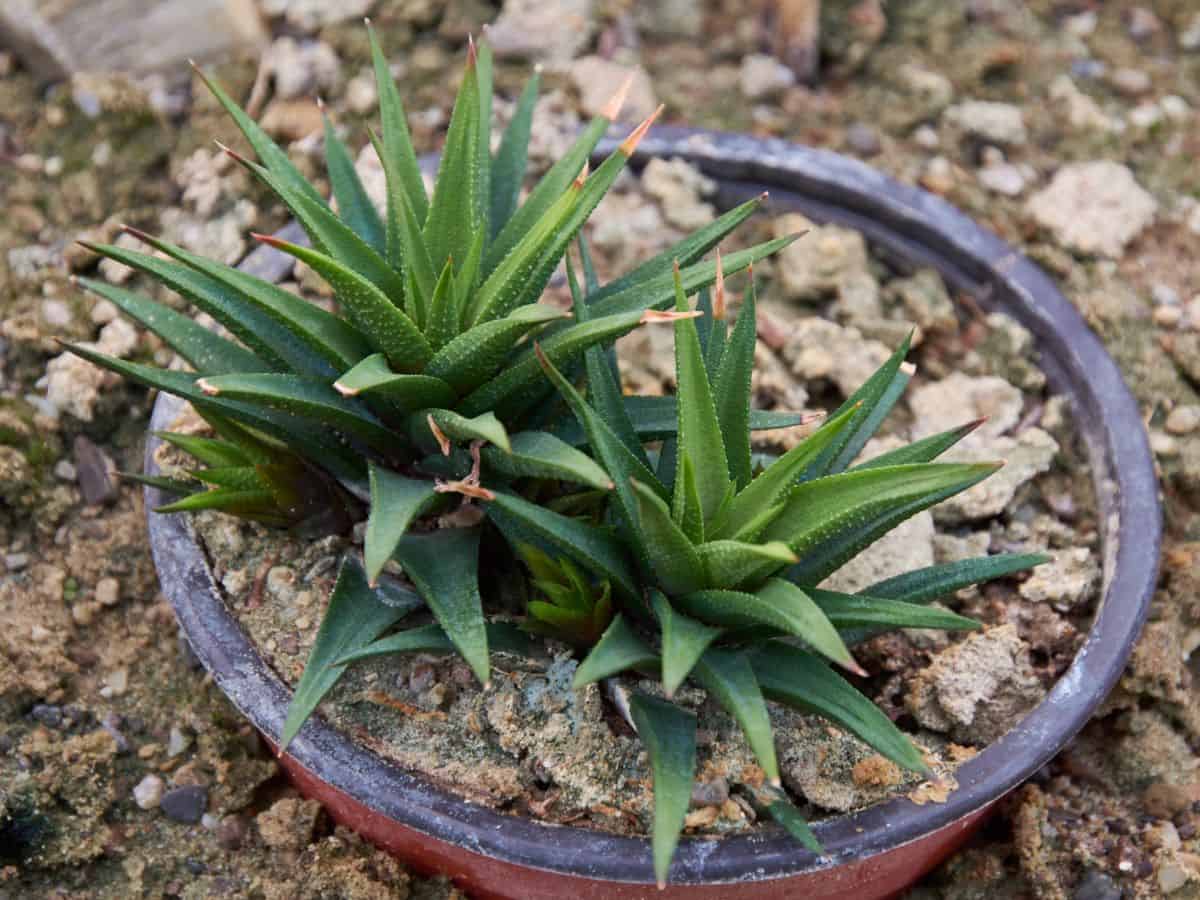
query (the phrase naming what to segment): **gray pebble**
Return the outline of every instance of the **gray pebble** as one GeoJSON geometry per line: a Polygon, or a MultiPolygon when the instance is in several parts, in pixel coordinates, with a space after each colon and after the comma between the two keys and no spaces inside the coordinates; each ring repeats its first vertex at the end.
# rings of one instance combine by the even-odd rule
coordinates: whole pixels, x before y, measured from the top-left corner
{"type": "Polygon", "coordinates": [[[166,792],[162,797],[160,805],[165,815],[174,821],[186,824],[194,824],[199,823],[206,810],[208,798],[206,788],[198,785],[185,785],[166,792]]]}
{"type": "Polygon", "coordinates": [[[1097,870],[1088,870],[1077,886],[1073,895],[1073,900],[1122,900],[1123,892],[1109,876],[1097,870]]]}
{"type": "Polygon", "coordinates": [[[63,715],[61,707],[55,705],[41,704],[35,704],[31,711],[32,717],[38,722],[50,728],[58,728],[62,725],[63,719],[63,715]]]}
{"type": "Polygon", "coordinates": [[[117,497],[117,486],[112,475],[114,467],[107,455],[95,444],[85,436],[79,434],[74,441],[74,461],[81,492],[86,505],[99,505],[111,502],[117,497]]]}
{"type": "Polygon", "coordinates": [[[855,153],[865,156],[873,156],[881,152],[881,142],[877,131],[868,124],[861,122],[856,122],[848,127],[845,137],[847,146],[855,153]]]}

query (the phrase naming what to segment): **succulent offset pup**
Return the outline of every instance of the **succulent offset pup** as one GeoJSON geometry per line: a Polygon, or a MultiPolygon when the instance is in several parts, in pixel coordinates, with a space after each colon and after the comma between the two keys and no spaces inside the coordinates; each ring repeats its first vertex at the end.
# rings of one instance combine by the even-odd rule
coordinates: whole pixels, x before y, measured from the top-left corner
{"type": "Polygon", "coordinates": [[[605,680],[649,751],[654,783],[653,863],[663,884],[681,832],[694,777],[696,717],[670,700],[690,678],[737,719],[767,778],[758,799],[791,834],[818,851],[814,836],[781,787],[766,698],[827,717],[903,767],[924,772],[921,754],[882,712],[829,665],[862,674],[847,645],[891,627],[975,628],[976,622],[926,604],[965,586],[1035,566],[1038,555],[992,556],[910,572],[849,596],[817,585],[902,520],[986,478],[997,466],[932,462],[973,428],[971,424],[852,465],[905,387],[907,343],[813,434],[777,460],[754,457],[751,432],[799,424],[800,416],[751,410],[750,385],[756,335],[753,275],[732,330],[726,325],[725,273],[745,269],[793,239],[771,241],[711,262],[701,259],[759,207],[759,200],[740,205],[620,279],[599,284],[580,230],[651,124],[643,123],[590,175],[586,163],[620,107],[620,93],[520,202],[538,76],[532,77],[494,156],[490,151],[491,63],[487,45],[469,51],[432,196],[427,195],[396,87],[372,32],[384,136],[371,136],[387,177],[387,214],[379,216],[357,176],[348,150],[326,122],[326,161],[336,212],[265,133],[216,84],[208,83],[257,154],[258,164],[231,153],[281,198],[303,228],[312,246],[255,236],[306,263],[332,287],[340,312],[327,312],[275,285],[129,228],[161,256],[96,244],[92,248],[161,282],[216,320],[232,340],[157,302],[102,282],[80,280],[158,335],[193,367],[187,373],[114,359],[77,345],[70,349],[91,361],[190,402],[216,436],[162,435],[200,464],[183,478],[138,477],[183,497],[158,511],[216,510],[295,530],[343,531],[367,514],[362,559],[347,553],[280,738],[284,749],[350,663],[402,652],[458,652],[486,686],[491,652],[532,653],[546,637],[572,645],[580,657],[575,686],[605,680]],[[623,392],[612,343],[639,325],[661,321],[675,327],[677,397],[630,397],[623,392]],[[508,547],[529,598],[521,627],[487,618],[480,590],[480,543],[508,547]],[[570,312],[538,301],[564,259],[573,302],[570,312]],[[615,680],[626,671],[661,688],[628,691],[615,680]],[[386,633],[421,606],[435,621],[386,633]],[[410,585],[380,575],[394,559],[410,585]],[[575,242],[584,271],[580,285],[568,251],[575,242]]]}

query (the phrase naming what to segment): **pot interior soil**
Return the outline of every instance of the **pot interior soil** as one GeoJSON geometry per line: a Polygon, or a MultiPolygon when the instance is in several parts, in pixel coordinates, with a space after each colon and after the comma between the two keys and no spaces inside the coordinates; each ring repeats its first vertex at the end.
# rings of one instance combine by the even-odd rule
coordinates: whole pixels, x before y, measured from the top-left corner
{"type": "MultiPolygon", "coordinates": [[[[954,303],[934,270],[897,271],[874,258],[858,233],[788,215],[756,220],[738,240],[808,228],[808,235],[756,272],[762,301],[754,389],[758,408],[832,410],[874,370],[913,326],[919,328],[910,387],[863,456],[975,419],[987,418],[947,459],[1005,459],[1005,469],[980,486],[908,521],[830,579],[828,585],[854,591],[901,571],[989,552],[1050,551],[1054,560],[1026,576],[963,591],[945,604],[986,624],[981,632],[958,634],[910,631],[878,636],[855,649],[871,676],[860,685],[925,749],[936,776],[924,783],[825,721],[770,704],[785,786],[813,818],[853,810],[903,792],[920,802],[938,802],[954,789],[954,767],[1000,736],[1036,705],[1069,664],[1085,634],[1101,588],[1095,504],[1088,467],[1063,399],[1049,394],[1027,331],[1002,314],[986,315],[968,302],[954,303]]],[[[575,662],[567,648],[548,643],[543,657],[525,660],[495,653],[493,684],[485,691],[458,658],[411,654],[353,666],[319,711],[327,720],[391,761],[471,800],[502,811],[630,834],[646,834],[650,823],[650,772],[641,744],[599,685],[571,691],[575,662]]],[[[353,547],[353,536],[300,540],[216,513],[196,516],[197,529],[232,612],[281,678],[295,685],[317,632],[340,554],[353,547]]],[[[596,210],[589,234],[601,274],[663,249],[684,229],[712,218],[711,183],[682,162],[653,160],[639,179],[630,178],[596,210]]],[[[745,786],[763,778],[735,723],[698,689],[688,686],[678,699],[701,716],[699,757],[689,830],[712,834],[751,830],[760,822],[745,786]]],[[[673,356],[670,329],[648,327],[621,341],[626,386],[646,394],[672,390],[673,356]]],[[[482,585],[496,616],[520,615],[499,574],[482,585]]],[[[760,433],[757,449],[778,453],[803,433],[760,433]]],[[[185,417],[174,429],[203,426],[185,417]]],[[[172,450],[162,448],[161,462],[170,467],[172,450]]]]}

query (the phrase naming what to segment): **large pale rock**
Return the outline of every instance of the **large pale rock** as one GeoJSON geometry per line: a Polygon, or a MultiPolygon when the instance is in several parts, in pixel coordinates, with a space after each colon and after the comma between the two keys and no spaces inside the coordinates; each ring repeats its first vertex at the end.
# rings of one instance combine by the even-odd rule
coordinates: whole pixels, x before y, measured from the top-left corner
{"type": "Polygon", "coordinates": [[[1007,624],[978,633],[938,653],[930,665],[913,679],[905,699],[906,708],[924,728],[949,734],[957,743],[978,745],[989,743],[1000,737],[1038,702],[1042,694],[1041,685],[1033,671],[1027,649],[1013,625],[1007,624]]]}
{"type": "Polygon", "coordinates": [[[1019,422],[1024,401],[1020,390],[1001,378],[994,376],[973,377],[960,372],[953,372],[946,378],[923,385],[910,393],[909,405],[914,415],[913,438],[918,439],[954,428],[976,419],[985,419],[978,429],[964,440],[964,446],[980,446],[1008,431],[1019,422]]]}
{"type": "Polygon", "coordinates": [[[665,218],[670,223],[686,231],[697,230],[715,219],[715,211],[712,205],[703,199],[715,192],[716,184],[687,162],[679,159],[666,160],[655,158],[650,160],[643,171],[642,182],[644,190],[659,201],[665,218]]]}
{"type": "Polygon", "coordinates": [[[592,54],[572,62],[569,69],[570,76],[580,96],[580,107],[587,116],[597,116],[631,74],[633,80],[618,117],[619,121],[640,122],[654,112],[658,104],[649,75],[641,66],[626,66],[592,54]]]}
{"type": "Polygon", "coordinates": [[[788,299],[804,302],[818,301],[838,294],[847,286],[864,277],[871,278],[866,245],[861,233],[834,225],[817,226],[801,214],[787,214],[773,221],[773,231],[778,236],[804,232],[799,238],[776,256],[783,290],[788,299]]]}
{"type": "Polygon", "coordinates": [[[35,0],[0,0],[0,45],[13,50],[30,69],[41,77],[59,79],[77,72],[117,72],[146,73],[177,68],[190,59],[202,61],[221,58],[236,47],[263,46],[268,35],[252,0],[56,0],[52,3],[35,0]]]}
{"type": "Polygon", "coordinates": [[[1031,197],[1027,205],[1027,212],[1038,225],[1048,230],[1062,246],[1082,254],[1119,258],[1123,255],[1126,245],[1153,222],[1158,209],[1157,200],[1137,183],[1129,167],[1107,160],[1068,164],[1058,171],[1049,185],[1031,197]]]}
{"type": "Polygon", "coordinates": [[[933,509],[935,520],[940,523],[959,524],[998,516],[1009,507],[1020,488],[1039,474],[1048,470],[1059,448],[1054,438],[1040,428],[1027,428],[1016,438],[1005,436],[994,438],[982,444],[956,447],[941,457],[941,461],[1003,461],[1004,465],[979,484],[942,502],[933,509]]]}
{"type": "Polygon", "coordinates": [[[1017,146],[1027,143],[1028,137],[1021,109],[1015,105],[988,101],[970,100],[951,107],[945,113],[947,121],[968,134],[996,144],[1017,146]]]}
{"type": "Polygon", "coordinates": [[[922,511],[893,529],[830,576],[821,586],[827,589],[854,594],[873,584],[903,573],[934,565],[934,521],[929,511],[922,511]]]}
{"type": "Polygon", "coordinates": [[[798,320],[793,323],[781,351],[781,355],[796,376],[803,380],[828,379],[834,383],[843,396],[849,396],[862,385],[892,353],[880,341],[865,339],[857,328],[841,326],[824,319],[812,317],[798,320]]]}
{"type": "Polygon", "coordinates": [[[498,57],[522,57],[555,62],[567,62],[588,44],[595,27],[593,4],[592,0],[506,0],[499,16],[489,29],[488,39],[498,57]]]}

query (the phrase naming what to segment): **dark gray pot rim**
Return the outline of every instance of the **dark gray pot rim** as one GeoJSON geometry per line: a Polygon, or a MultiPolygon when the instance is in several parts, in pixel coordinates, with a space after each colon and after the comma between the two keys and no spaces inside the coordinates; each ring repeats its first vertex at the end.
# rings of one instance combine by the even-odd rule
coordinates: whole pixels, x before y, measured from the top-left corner
{"type": "MultiPolygon", "coordinates": [[[[1154,465],[1137,405],[1103,346],[1047,275],[1015,249],[938,197],[898,182],[853,159],[780,141],[663,126],[652,130],[637,152],[641,162],[653,156],[685,158],[722,183],[722,204],[769,190],[774,208],[796,208],[815,220],[841,223],[860,230],[878,250],[910,263],[938,268],[953,292],[967,292],[985,307],[1008,312],[1035,335],[1041,364],[1053,389],[1068,396],[1086,445],[1101,514],[1105,591],[1084,646],[1045,699],[1012,730],[957,769],[958,788],[944,802],[919,806],[902,797],[815,825],[827,855],[817,858],[780,832],[682,841],[672,873],[672,883],[703,884],[783,878],[870,857],[908,844],[987,806],[1037,771],[1081,729],[1119,677],[1144,620],[1156,582],[1161,533],[1161,514],[1154,465]]],[[[596,879],[653,884],[648,841],[505,815],[471,803],[395,767],[314,716],[289,748],[289,754],[316,776],[403,825],[468,850],[529,867],[596,879]]],[[[195,652],[219,686],[250,721],[273,740],[279,735],[291,693],[257,652],[226,607],[186,516],[149,514],[150,540],[161,583],[195,652]]],[[[167,427],[179,402],[162,395],[155,406],[151,429],[167,427]]],[[[164,499],[148,488],[147,505],[152,508],[164,499]]],[[[149,471],[156,440],[146,447],[149,471]]]]}

